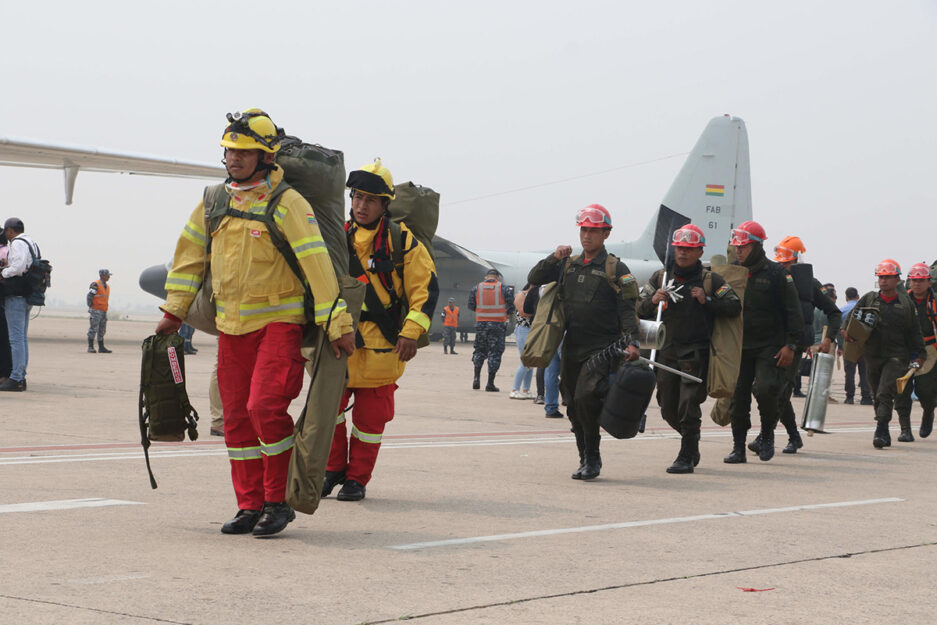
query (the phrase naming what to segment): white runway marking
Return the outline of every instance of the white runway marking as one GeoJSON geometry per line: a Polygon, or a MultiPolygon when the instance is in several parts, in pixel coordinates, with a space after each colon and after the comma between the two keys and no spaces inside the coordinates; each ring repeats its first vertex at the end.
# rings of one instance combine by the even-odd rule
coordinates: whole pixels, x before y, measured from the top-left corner
{"type": "Polygon", "coordinates": [[[878,499],[806,505],[778,508],[707,514],[691,516],[626,522],[621,523],[542,530],[535,531],[472,537],[388,546],[396,550],[409,550],[509,540],[534,537],[611,530],[627,528],[721,519],[810,510],[901,502],[906,500],[899,498],[883,498],[878,499]]]}
{"type": "Polygon", "coordinates": [[[95,498],[93,499],[79,499],[24,503],[0,505],[0,513],[27,512],[63,510],[124,505],[144,505],[140,502],[95,498]]]}
{"type": "MultiPolygon", "coordinates": [[[[574,440],[571,435],[536,435],[507,438],[496,438],[489,434],[480,438],[470,439],[471,435],[467,434],[468,440],[442,440],[415,436],[410,440],[390,440],[382,444],[382,450],[391,449],[443,448],[452,447],[507,446],[542,444],[568,444],[574,440]]],[[[142,461],[143,457],[142,449],[134,450],[123,450],[88,452],[83,453],[53,452],[46,455],[38,454],[0,457],[0,466],[11,465],[40,464],[104,461],[125,460],[142,461]]],[[[185,448],[158,449],[150,448],[150,458],[196,457],[205,456],[226,456],[227,452],[222,443],[211,447],[201,446],[185,448]]],[[[602,439],[605,444],[630,444],[667,439],[678,440],[680,435],[670,432],[647,433],[632,439],[619,441],[606,435],[602,439]]],[[[875,427],[868,426],[832,428],[827,432],[836,433],[872,432],[875,427]]],[[[702,438],[726,438],[732,436],[730,431],[703,432],[702,438]]]]}

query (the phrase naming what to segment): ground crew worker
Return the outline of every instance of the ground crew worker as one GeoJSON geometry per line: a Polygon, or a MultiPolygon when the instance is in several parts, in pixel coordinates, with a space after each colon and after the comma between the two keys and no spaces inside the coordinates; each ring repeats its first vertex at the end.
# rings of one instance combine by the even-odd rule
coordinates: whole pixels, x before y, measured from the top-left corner
{"type": "MultiPolygon", "coordinates": [[[[888,428],[897,394],[897,379],[903,376],[913,364],[922,365],[925,347],[915,305],[905,292],[897,288],[901,270],[897,262],[891,259],[885,259],[876,266],[875,273],[878,278],[879,290],[866,293],[858,302],[851,313],[873,328],[865,344],[864,356],[866,361],[870,385],[872,390],[877,425],[873,438],[873,447],[880,449],[892,445],[888,428]]],[[[901,436],[899,441],[907,441],[909,436],[901,436]]],[[[910,422],[906,432],[910,436],[910,422]]],[[[848,335],[845,340],[852,341],[848,335]]]]}
{"type": "Polygon", "coordinates": [[[94,346],[95,335],[97,337],[99,353],[113,353],[104,346],[103,338],[106,332],[108,303],[109,303],[110,288],[108,284],[111,274],[108,269],[99,269],[99,279],[91,283],[86,298],[90,316],[90,326],[87,334],[88,344],[88,353],[96,353],[94,346]]]}
{"type": "Polygon", "coordinates": [[[434,263],[430,254],[404,224],[392,224],[388,206],[395,195],[392,175],[379,159],[350,173],[346,185],[351,191],[352,207],[346,229],[348,238],[350,275],[367,285],[356,341],[359,348],[349,359],[347,387],[342,397],[322,492],[325,498],[338,483],[343,485],[336,498],[342,501],[357,501],[363,499],[376,462],[385,425],[394,417],[394,394],[407,362],[416,355],[418,338],[429,330],[438,296],[438,285],[434,263]],[[350,441],[346,432],[345,410],[354,394],[350,441]],[[396,266],[393,260],[397,249],[402,251],[402,267],[396,266]],[[393,233],[399,226],[399,236],[393,233]]]}
{"type": "MultiPolygon", "coordinates": [[[[636,307],[638,292],[636,280],[624,263],[606,251],[604,244],[610,233],[612,224],[609,212],[600,204],[592,204],[577,212],[576,223],[580,230],[581,255],[571,256],[572,248],[567,245],[559,245],[554,253],[539,262],[529,273],[528,282],[538,286],[559,280],[565,315],[565,338],[562,345],[561,370],[561,384],[564,396],[568,398],[567,412],[576,441],[580,460],[578,469],[571,475],[572,479],[589,480],[598,477],[602,465],[599,447],[600,439],[598,419],[603,404],[592,394],[577,395],[576,390],[581,370],[588,359],[623,337],[636,337],[638,326],[636,307]],[[608,274],[611,265],[615,283],[608,274]]],[[[627,348],[627,361],[639,358],[638,343],[632,340],[627,348]]]]}
{"type": "Polygon", "coordinates": [[[513,289],[500,282],[501,274],[497,269],[492,268],[487,271],[485,280],[473,287],[468,298],[468,309],[475,311],[476,319],[473,357],[474,373],[472,388],[476,390],[480,389],[480,375],[482,367],[487,359],[488,366],[488,380],[485,390],[489,392],[498,392],[499,388],[494,385],[495,376],[500,367],[502,357],[505,347],[505,339],[507,320],[515,311],[513,289]]]}
{"type": "MultiPolygon", "coordinates": [[[[775,248],[774,261],[789,271],[794,282],[804,319],[803,332],[796,342],[792,361],[786,370],[784,383],[779,398],[779,419],[786,429],[789,440],[782,453],[795,454],[803,445],[803,440],[799,433],[791,398],[796,380],[800,375],[800,370],[805,350],[814,344],[814,308],[818,309],[826,315],[827,336],[819,342],[818,352],[830,353],[833,345],[833,337],[837,337],[841,324],[841,313],[834,301],[827,295],[828,289],[809,273],[796,270],[791,267],[800,263],[801,255],[806,252],[805,246],[799,237],[789,236],[782,239],[775,248]]],[[[760,453],[762,439],[760,435],[747,447],[754,452],[760,453]]]]}
{"type": "MultiPolygon", "coordinates": [[[[912,406],[912,393],[916,394],[923,410],[919,433],[922,438],[928,437],[933,430],[934,413],[937,402],[937,366],[926,373],[912,376],[903,392],[896,399],[895,408],[898,415],[901,432],[898,441],[912,442],[910,415],[912,406]]],[[[907,276],[908,294],[916,308],[919,323],[926,348],[937,344],[937,300],[934,293],[929,268],[925,263],[917,263],[911,267],[907,276]]]]}
{"type": "Polygon", "coordinates": [[[666,469],[668,473],[692,473],[700,458],[699,445],[702,412],[700,407],[707,397],[707,374],[714,316],[739,316],[742,302],[721,275],[704,269],[700,260],[705,246],[705,237],[699,227],[689,224],[673,232],[672,240],[674,258],[667,268],[656,271],[641,291],[637,312],[640,318],[655,319],[660,302],[665,302],[661,319],[667,328],[668,344],[657,353],[657,360],[661,363],[702,379],[702,383],[696,383],[659,368],[655,369],[657,381],[657,399],[663,417],[672,428],[681,434],[681,448],[674,462],[666,469]],[[682,298],[674,302],[669,296],[662,278],[665,271],[682,298]]]}
{"type": "MultiPolygon", "coordinates": [[[[296,514],[285,501],[287,476],[293,445],[293,420],[286,410],[302,388],[304,360],[300,351],[305,318],[303,285],[273,243],[264,222],[246,218],[252,214],[266,214],[268,197],[283,180],[283,170],[273,162],[280,145],[279,131],[266,113],[254,108],[241,113],[229,114],[222,141],[228,178],[225,186],[229,196],[227,212],[213,232],[209,232],[201,202],[192,213],[178,241],[166,287],[168,295],[156,333],[177,332],[202,281],[206,256],[206,237],[211,237],[211,271],[219,335],[218,352],[218,382],[224,410],[224,435],[231,466],[232,479],[239,509],[237,515],[222,526],[222,533],[268,536],[282,531],[296,514]]],[[[315,301],[315,323],[327,331],[334,356],[354,351],[352,320],[340,295],[335,273],[310,205],[292,188],[282,193],[272,217],[290,246],[315,301]]]]}
{"type": "Polygon", "coordinates": [[[459,325],[459,313],[460,309],[455,304],[455,298],[449,298],[447,306],[443,310],[441,314],[443,321],[443,334],[444,354],[449,353],[456,355],[454,349],[456,332],[459,325]]]}
{"type": "Polygon", "coordinates": [[[763,226],[753,221],[746,221],[733,230],[730,245],[736,248],[737,263],[749,269],[743,308],[743,336],[739,375],[730,410],[733,439],[733,451],[723,461],[732,464],[746,462],[745,440],[751,425],[751,397],[754,389],[761,420],[761,441],[759,457],[762,461],[769,461],[774,455],[774,431],[778,423],[779,399],[786,380],[786,371],[792,361],[802,335],[804,323],[798,295],[791,276],[780,264],[767,259],[763,246],[766,236],[763,226]]]}

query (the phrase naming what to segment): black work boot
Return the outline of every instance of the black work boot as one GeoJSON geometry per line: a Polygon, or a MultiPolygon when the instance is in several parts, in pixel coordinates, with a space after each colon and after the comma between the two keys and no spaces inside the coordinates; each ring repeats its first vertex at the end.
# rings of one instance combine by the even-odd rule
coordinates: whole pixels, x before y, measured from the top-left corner
{"type": "Polygon", "coordinates": [[[282,531],[291,521],[295,520],[295,513],[291,507],[285,502],[265,502],[260,519],[254,527],[251,534],[256,537],[265,537],[273,535],[282,531]]]}
{"type": "Polygon", "coordinates": [[[474,375],[472,387],[474,390],[478,390],[480,387],[480,378],[481,366],[476,365],[474,371],[474,375]]]}
{"type": "Polygon", "coordinates": [[[240,509],[234,518],[224,523],[220,532],[227,534],[243,534],[250,533],[254,528],[261,516],[261,510],[240,509]]]}
{"type": "Polygon", "coordinates": [[[775,453],[775,448],[774,444],[775,440],[775,434],[773,429],[770,430],[763,427],[761,435],[762,440],[761,443],[761,447],[758,454],[761,461],[768,461],[772,459],[775,453]]]}
{"type": "Polygon", "coordinates": [[[733,430],[733,450],[729,455],[724,458],[724,463],[734,464],[747,462],[745,447],[745,440],[747,431],[743,430],[733,430]]]}
{"type": "Polygon", "coordinates": [[[489,371],[487,384],[484,391],[491,392],[499,392],[500,389],[494,385],[494,380],[496,372],[493,373],[489,371]]]}
{"type": "Polygon", "coordinates": [[[578,468],[571,476],[572,479],[582,479],[582,472],[585,468],[585,453],[584,434],[581,430],[573,429],[573,431],[576,441],[580,464],[578,468]]]}
{"type": "Polygon", "coordinates": [[[782,451],[787,454],[792,454],[797,453],[797,450],[803,447],[803,441],[799,433],[795,432],[789,437],[789,441],[786,447],[782,451]]]}
{"type": "Polygon", "coordinates": [[[600,453],[598,449],[585,450],[585,461],[579,477],[578,479],[585,480],[592,480],[599,476],[602,465],[600,453]]]}
{"type": "Polygon", "coordinates": [[[98,352],[103,354],[112,353],[112,351],[106,348],[102,340],[98,342],[98,352]]]}
{"type": "Polygon", "coordinates": [[[366,486],[355,480],[347,480],[337,495],[337,499],[340,501],[359,501],[365,499],[366,486]]]}
{"type": "Polygon", "coordinates": [[[444,355],[447,354],[448,354],[448,346],[444,345],[444,355]]]}
{"type": "Polygon", "coordinates": [[[747,445],[748,449],[752,451],[753,453],[757,454],[761,451],[762,436],[761,431],[759,434],[752,442],[747,445]]]}
{"type": "Polygon", "coordinates": [[[96,351],[94,347],[94,339],[89,337],[88,342],[88,353],[96,353],[96,351]]]}
{"type": "Polygon", "coordinates": [[[681,448],[675,460],[665,471],[672,474],[685,474],[694,472],[694,461],[698,456],[698,440],[693,436],[684,435],[681,440],[681,448]]]}
{"type": "Polygon", "coordinates": [[[919,432],[920,438],[926,438],[932,433],[933,427],[934,418],[934,414],[933,409],[923,415],[919,432]]]}
{"type": "Polygon", "coordinates": [[[346,475],[345,471],[332,471],[326,470],[321,493],[322,498],[329,496],[336,485],[343,484],[345,483],[346,475]]]}
{"type": "Polygon", "coordinates": [[[912,431],[910,427],[902,427],[899,435],[897,439],[900,442],[912,442],[915,440],[913,436],[912,431]]]}
{"type": "Polygon", "coordinates": [[[876,429],[873,438],[873,446],[878,449],[890,446],[891,442],[890,438],[890,434],[888,430],[888,424],[883,422],[877,422],[876,429]]]}

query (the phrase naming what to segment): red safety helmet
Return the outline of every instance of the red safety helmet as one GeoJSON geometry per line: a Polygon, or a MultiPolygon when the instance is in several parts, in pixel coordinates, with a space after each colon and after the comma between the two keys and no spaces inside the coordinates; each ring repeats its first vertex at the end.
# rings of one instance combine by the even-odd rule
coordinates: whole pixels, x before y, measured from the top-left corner
{"type": "Polygon", "coordinates": [[[674,231],[672,238],[672,245],[676,247],[681,247],[700,248],[705,246],[705,237],[702,231],[698,226],[692,224],[688,224],[674,231]]]}
{"type": "Polygon", "coordinates": [[[914,264],[910,269],[907,275],[907,279],[931,279],[930,270],[928,265],[922,262],[914,264]]]}
{"type": "Polygon", "coordinates": [[[745,221],[736,228],[732,230],[732,237],[729,244],[733,246],[740,246],[755,242],[756,243],[762,243],[767,238],[765,231],[761,225],[753,221],[745,221]]]}
{"type": "Polygon", "coordinates": [[[807,252],[800,238],[796,236],[788,236],[781,240],[775,248],[775,253],[774,262],[793,262],[798,260],[800,254],[807,252]]]}
{"type": "Polygon", "coordinates": [[[576,227],[603,228],[612,229],[612,223],[610,215],[607,209],[603,206],[599,204],[592,204],[579,210],[576,215],[576,227]]]}
{"type": "Polygon", "coordinates": [[[901,272],[900,265],[894,259],[885,259],[878,264],[875,269],[875,276],[899,276],[901,272]]]}

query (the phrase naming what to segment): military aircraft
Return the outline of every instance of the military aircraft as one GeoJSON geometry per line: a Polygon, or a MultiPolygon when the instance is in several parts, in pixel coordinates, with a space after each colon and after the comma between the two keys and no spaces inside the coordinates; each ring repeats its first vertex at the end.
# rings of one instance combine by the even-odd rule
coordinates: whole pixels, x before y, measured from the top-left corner
{"type": "MultiPolygon", "coordinates": [[[[630,242],[607,243],[607,250],[623,259],[641,284],[664,262],[673,230],[690,222],[702,227],[706,237],[706,261],[727,249],[731,231],[738,224],[752,218],[749,154],[747,132],[743,119],[726,115],[712,118],[703,131],[653,217],[639,238],[630,242]]],[[[0,138],[0,165],[61,169],[64,173],[66,205],[71,203],[78,171],[114,172],[149,175],[217,179],[225,177],[227,172],[220,166],[151,156],[37,142],[0,138]]],[[[504,284],[523,288],[529,269],[553,250],[531,251],[472,251],[438,235],[433,239],[440,290],[438,311],[452,296],[463,310],[470,290],[492,266],[502,273],[504,284]]],[[[148,267],[140,276],[141,289],[163,299],[167,293],[163,287],[168,269],[168,263],[148,267]]],[[[460,331],[473,331],[473,314],[462,314],[460,321],[460,331]]],[[[429,332],[440,335],[442,322],[438,313],[429,332]]]]}

